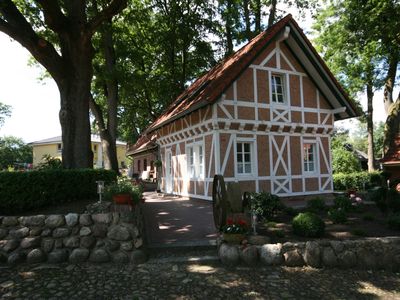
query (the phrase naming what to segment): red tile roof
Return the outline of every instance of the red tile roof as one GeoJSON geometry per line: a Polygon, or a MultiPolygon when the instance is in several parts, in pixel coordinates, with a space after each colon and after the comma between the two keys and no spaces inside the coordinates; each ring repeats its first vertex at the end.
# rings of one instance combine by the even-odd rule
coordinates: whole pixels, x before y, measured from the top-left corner
{"type": "Polygon", "coordinates": [[[152,150],[153,149],[157,148],[157,144],[155,143],[156,139],[156,134],[149,134],[147,135],[145,134],[141,136],[140,137],[134,145],[130,145],[127,150],[126,155],[132,155],[143,152],[152,150]]]}
{"type": "Polygon", "coordinates": [[[393,144],[392,145],[392,146],[382,159],[381,162],[385,165],[389,165],[400,164],[400,135],[398,135],[393,144]]]}
{"type": "MultiPolygon", "coordinates": [[[[156,129],[173,121],[199,108],[216,102],[233,81],[237,79],[241,74],[261,52],[284,27],[290,23],[296,28],[328,75],[338,89],[347,101],[354,112],[349,116],[357,116],[358,112],[357,108],[342,88],[318,54],[292,16],[289,14],[269,28],[255,37],[250,42],[215,66],[208,72],[199,78],[183,92],[167,108],[145,131],[144,135],[148,134],[156,129]]],[[[136,149],[140,147],[140,141],[143,142],[140,138],[135,145],[136,149]]]]}

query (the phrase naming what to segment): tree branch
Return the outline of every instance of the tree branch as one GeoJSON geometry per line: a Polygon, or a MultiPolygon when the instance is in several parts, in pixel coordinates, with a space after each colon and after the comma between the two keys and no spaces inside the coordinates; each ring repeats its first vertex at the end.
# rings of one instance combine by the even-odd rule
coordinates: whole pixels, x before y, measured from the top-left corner
{"type": "Polygon", "coordinates": [[[105,122],[103,116],[102,111],[100,105],[99,105],[95,102],[92,94],[90,94],[89,102],[89,106],[91,111],[95,117],[95,119],[99,128],[99,130],[100,132],[106,130],[105,122]]]}
{"type": "Polygon", "coordinates": [[[64,14],[63,14],[59,5],[58,1],[50,0],[36,0],[40,5],[42,7],[45,19],[45,23],[49,26],[49,28],[56,32],[61,32],[65,29],[64,28],[67,23],[67,19],[64,14]]]}
{"type": "Polygon", "coordinates": [[[56,81],[61,80],[61,75],[63,67],[63,62],[61,57],[57,52],[51,43],[37,35],[37,34],[32,27],[11,0],[2,0],[0,7],[0,13],[3,17],[0,21],[0,30],[8,35],[17,41],[33,55],[35,59],[45,67],[56,81]]]}
{"type": "Polygon", "coordinates": [[[127,5],[127,0],[113,0],[110,4],[96,15],[89,23],[89,31],[90,31],[92,35],[96,30],[105,20],[109,19],[123,10],[127,5]]]}

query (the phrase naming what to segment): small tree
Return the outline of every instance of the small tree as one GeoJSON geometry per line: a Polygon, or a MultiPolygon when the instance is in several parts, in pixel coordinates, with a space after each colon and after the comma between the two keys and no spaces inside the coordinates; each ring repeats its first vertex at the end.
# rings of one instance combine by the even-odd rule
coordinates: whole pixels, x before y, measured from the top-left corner
{"type": "Polygon", "coordinates": [[[15,137],[11,136],[7,136],[0,139],[0,169],[6,169],[10,166],[12,166],[16,163],[32,163],[32,148],[24,143],[22,139],[15,137]]]}

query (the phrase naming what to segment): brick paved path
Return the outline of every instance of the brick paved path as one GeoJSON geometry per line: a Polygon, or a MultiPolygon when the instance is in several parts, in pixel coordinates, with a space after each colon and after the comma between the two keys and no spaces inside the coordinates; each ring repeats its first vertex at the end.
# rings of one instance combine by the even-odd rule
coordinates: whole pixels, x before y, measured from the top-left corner
{"type": "Polygon", "coordinates": [[[95,265],[86,264],[77,266],[70,265],[47,266],[22,266],[10,268],[0,267],[0,299],[161,299],[320,299],[400,299],[400,274],[386,271],[358,271],[333,269],[329,270],[305,268],[265,267],[252,269],[245,267],[239,267],[232,270],[226,269],[217,262],[196,264],[169,262],[152,262],[140,266],[95,265]]]}

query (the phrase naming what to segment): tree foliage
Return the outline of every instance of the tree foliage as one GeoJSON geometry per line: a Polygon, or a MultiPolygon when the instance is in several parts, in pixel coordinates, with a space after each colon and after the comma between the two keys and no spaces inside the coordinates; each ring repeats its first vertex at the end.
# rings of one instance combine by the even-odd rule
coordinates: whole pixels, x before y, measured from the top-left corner
{"type": "Polygon", "coordinates": [[[11,106],[4,104],[0,102],[0,129],[4,124],[5,118],[11,116],[11,106]]]}
{"type": "Polygon", "coordinates": [[[15,137],[11,136],[7,136],[0,139],[0,170],[6,169],[10,166],[12,167],[18,164],[31,163],[33,158],[32,155],[32,147],[24,143],[22,139],[15,137]]]}

